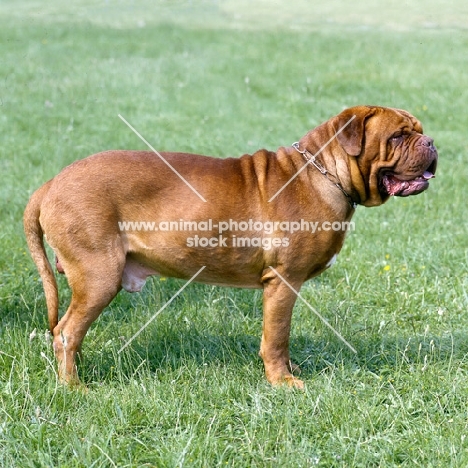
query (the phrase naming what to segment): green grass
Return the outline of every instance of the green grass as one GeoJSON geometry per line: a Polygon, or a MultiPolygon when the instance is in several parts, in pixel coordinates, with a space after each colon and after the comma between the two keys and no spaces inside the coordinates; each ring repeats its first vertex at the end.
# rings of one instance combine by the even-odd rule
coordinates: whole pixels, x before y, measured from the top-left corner
{"type": "MultiPolygon", "coordinates": [[[[468,225],[465,203],[468,182],[467,103],[468,97],[468,8],[464,2],[386,2],[388,11],[368,0],[361,2],[332,1],[316,7],[303,0],[280,2],[226,0],[134,2],[47,2],[10,0],[0,3],[0,152],[0,467],[120,467],[233,466],[237,467],[380,466],[460,467],[468,464],[467,418],[468,398],[468,225]],[[315,126],[350,105],[375,104],[405,108],[419,117],[439,148],[439,171],[429,191],[415,198],[394,200],[377,209],[357,209],[356,231],[349,236],[335,267],[303,287],[303,296],[326,317],[359,352],[354,356],[304,305],[295,306],[291,349],[294,360],[302,365],[305,392],[273,389],[264,381],[262,364],[257,354],[261,332],[261,292],[191,285],[120,355],[118,350],[184,283],[176,280],[152,280],[140,295],[120,294],[93,325],[86,338],[80,372],[89,392],[71,391],[57,384],[53,351],[44,333],[47,327],[44,297],[38,275],[26,251],[21,224],[22,211],[32,191],[70,162],[104,149],[146,147],[118,118],[119,112],[158,149],[194,151],[223,157],[291,144],[315,126]]],[[[60,278],[61,310],[65,309],[70,294],[65,280],[60,278]]]]}

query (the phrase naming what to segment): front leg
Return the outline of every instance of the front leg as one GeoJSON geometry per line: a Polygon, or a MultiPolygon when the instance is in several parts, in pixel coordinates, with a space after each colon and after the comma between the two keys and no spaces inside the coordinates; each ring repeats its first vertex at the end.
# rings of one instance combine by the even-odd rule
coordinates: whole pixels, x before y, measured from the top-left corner
{"type": "MultiPolygon", "coordinates": [[[[268,269],[262,279],[263,285],[263,330],[260,351],[260,355],[263,360],[267,380],[273,385],[285,384],[289,386],[302,389],[304,385],[302,381],[294,377],[291,372],[291,365],[289,353],[289,341],[292,312],[297,296],[291,289],[272,269],[268,269]]],[[[282,273],[283,278],[298,292],[303,282],[291,281],[282,273]]]]}

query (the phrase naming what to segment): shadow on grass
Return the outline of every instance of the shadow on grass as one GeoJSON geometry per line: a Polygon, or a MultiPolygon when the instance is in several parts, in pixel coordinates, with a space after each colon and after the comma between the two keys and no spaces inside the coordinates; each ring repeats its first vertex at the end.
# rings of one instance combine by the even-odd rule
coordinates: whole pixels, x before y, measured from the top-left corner
{"type": "MultiPolygon", "coordinates": [[[[85,339],[83,347],[83,357],[79,365],[79,372],[85,383],[111,381],[118,375],[125,380],[133,377],[143,368],[152,374],[179,371],[188,365],[197,367],[208,366],[224,367],[234,373],[241,368],[257,369],[259,373],[263,372],[262,362],[258,354],[261,332],[261,296],[245,290],[222,292],[207,285],[194,285],[185,297],[176,298],[171,316],[164,315],[148,328],[120,353],[118,351],[130,336],[129,327],[137,317],[128,311],[145,304],[144,309],[156,309],[179,288],[179,283],[169,281],[162,287],[155,287],[138,299],[130,295],[119,295],[112,306],[103,312],[95,329],[97,333],[85,339]],[[122,333],[127,334],[127,338],[120,337],[122,333]],[[185,322],[185,314],[190,317],[185,322]]],[[[380,375],[394,374],[403,368],[418,367],[422,368],[429,363],[456,364],[465,361],[468,354],[468,335],[462,332],[440,335],[423,335],[402,330],[400,334],[379,333],[375,330],[354,333],[351,342],[358,352],[354,354],[330,332],[318,333],[311,329],[310,334],[292,334],[290,344],[291,358],[302,370],[301,378],[307,380],[322,372],[338,370],[364,370],[380,375]]],[[[3,314],[1,321],[4,330],[11,330],[15,336],[27,323],[27,336],[35,327],[39,330],[47,327],[45,314],[40,306],[32,311],[21,309],[18,296],[18,304],[11,304],[10,313],[3,314]]]]}
{"type": "MultiPolygon", "coordinates": [[[[188,367],[224,367],[234,373],[241,369],[254,368],[259,372],[263,372],[262,361],[258,354],[260,337],[246,334],[217,335],[199,330],[175,329],[148,333],[144,339],[136,340],[119,354],[117,347],[95,350],[88,354],[85,343],[83,360],[79,366],[81,376],[86,383],[113,380],[117,372],[124,381],[135,377],[141,369],[153,374],[173,373],[188,367]]],[[[403,369],[423,368],[429,364],[439,363],[458,366],[468,355],[468,338],[466,334],[459,333],[445,336],[420,336],[404,337],[378,336],[364,337],[355,343],[358,353],[354,354],[333,338],[329,341],[323,336],[315,340],[309,335],[294,336],[291,341],[291,359],[301,367],[301,379],[308,380],[320,373],[342,371],[354,372],[358,370],[371,372],[380,376],[396,374],[403,369]]]]}

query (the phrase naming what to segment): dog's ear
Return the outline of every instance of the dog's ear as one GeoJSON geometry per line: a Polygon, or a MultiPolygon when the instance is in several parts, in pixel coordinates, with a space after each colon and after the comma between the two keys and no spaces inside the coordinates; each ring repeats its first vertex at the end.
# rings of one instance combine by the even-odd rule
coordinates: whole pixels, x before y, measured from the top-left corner
{"type": "Polygon", "coordinates": [[[337,132],[337,140],[349,156],[357,156],[361,153],[364,136],[365,120],[376,113],[376,108],[368,106],[357,106],[345,110],[335,118],[335,130],[337,132]]]}

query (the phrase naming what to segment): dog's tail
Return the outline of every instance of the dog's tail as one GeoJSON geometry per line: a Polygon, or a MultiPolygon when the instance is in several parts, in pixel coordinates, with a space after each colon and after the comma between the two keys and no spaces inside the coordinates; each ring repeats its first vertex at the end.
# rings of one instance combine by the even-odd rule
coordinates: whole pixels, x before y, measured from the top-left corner
{"type": "Polygon", "coordinates": [[[43,237],[44,233],[39,220],[42,202],[49,189],[51,181],[49,181],[33,193],[26,207],[23,218],[24,229],[31,256],[37,268],[42,281],[45,295],[48,312],[49,329],[52,333],[58,322],[58,289],[56,280],[51,266],[46,254],[43,237]]]}

